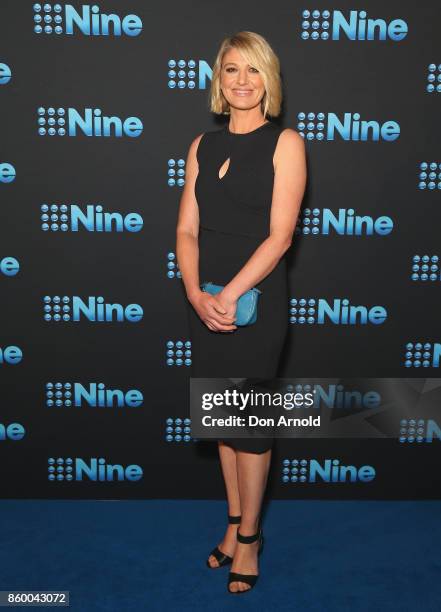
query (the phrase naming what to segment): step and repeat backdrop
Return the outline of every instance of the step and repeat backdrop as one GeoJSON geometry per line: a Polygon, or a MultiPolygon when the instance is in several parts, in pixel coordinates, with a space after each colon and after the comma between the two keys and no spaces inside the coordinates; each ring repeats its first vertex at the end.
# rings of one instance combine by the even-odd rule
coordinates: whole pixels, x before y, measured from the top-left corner
{"type": "Polygon", "coordinates": [[[388,421],[392,435],[360,439],[279,439],[275,442],[268,495],[274,498],[440,498],[440,418],[426,418],[422,400],[439,391],[440,329],[441,183],[440,114],[441,94],[440,7],[434,0],[424,3],[341,0],[337,5],[276,0],[270,6],[244,2],[147,3],[140,0],[58,3],[3,0],[0,10],[0,59],[1,335],[0,491],[3,498],[225,498],[216,443],[192,437],[189,396],[192,349],[187,322],[184,288],[177,263],[175,231],[189,145],[199,133],[222,127],[226,119],[209,113],[208,96],[214,58],[223,37],[247,29],[265,36],[280,58],[284,88],[282,126],[296,129],[305,139],[309,172],[308,184],[289,257],[290,299],[285,308],[290,325],[279,376],[333,379],[326,396],[336,398],[332,419],[342,410],[375,426],[371,403],[365,400],[376,388],[353,389],[352,379],[411,379],[406,396],[416,398],[407,417],[388,421]]]}

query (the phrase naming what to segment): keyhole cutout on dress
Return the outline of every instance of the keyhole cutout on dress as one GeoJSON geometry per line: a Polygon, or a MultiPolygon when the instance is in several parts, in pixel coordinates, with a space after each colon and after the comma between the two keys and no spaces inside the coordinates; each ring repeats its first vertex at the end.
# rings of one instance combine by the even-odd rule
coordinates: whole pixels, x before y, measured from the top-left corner
{"type": "Polygon", "coordinates": [[[219,179],[223,179],[225,175],[226,175],[229,168],[230,162],[230,157],[225,160],[225,161],[222,165],[219,171],[218,175],[219,179]]]}

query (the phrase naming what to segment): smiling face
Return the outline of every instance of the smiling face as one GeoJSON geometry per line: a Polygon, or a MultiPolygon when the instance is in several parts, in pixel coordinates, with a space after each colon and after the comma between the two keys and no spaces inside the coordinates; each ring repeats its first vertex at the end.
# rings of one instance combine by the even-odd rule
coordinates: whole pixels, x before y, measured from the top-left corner
{"type": "Polygon", "coordinates": [[[265,89],[262,77],[257,69],[249,65],[237,49],[231,48],[225,54],[222,61],[220,85],[223,94],[231,107],[243,110],[253,108],[259,105],[265,93],[265,89]]]}

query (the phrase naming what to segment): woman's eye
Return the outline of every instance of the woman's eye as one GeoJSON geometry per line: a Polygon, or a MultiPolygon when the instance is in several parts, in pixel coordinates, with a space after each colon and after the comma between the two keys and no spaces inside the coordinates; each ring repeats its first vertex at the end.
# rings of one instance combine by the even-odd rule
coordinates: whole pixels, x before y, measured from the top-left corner
{"type": "MultiPolygon", "coordinates": [[[[232,67],[228,67],[227,66],[226,71],[229,72],[236,70],[236,68],[232,67]]],[[[252,67],[250,67],[250,70],[254,72],[259,72],[256,68],[252,67]]]]}

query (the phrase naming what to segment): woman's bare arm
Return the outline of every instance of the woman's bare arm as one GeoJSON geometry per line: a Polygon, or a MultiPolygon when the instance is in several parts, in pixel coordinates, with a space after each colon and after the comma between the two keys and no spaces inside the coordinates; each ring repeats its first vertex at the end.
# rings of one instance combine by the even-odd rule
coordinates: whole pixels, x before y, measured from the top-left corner
{"type": "Polygon", "coordinates": [[[199,209],[195,194],[195,181],[199,170],[196,153],[202,134],[191,142],[186,162],[186,179],[180,202],[176,232],[176,250],[178,263],[186,293],[188,299],[203,322],[213,331],[231,332],[238,328],[233,323],[234,317],[228,313],[216,296],[211,295],[210,293],[201,291],[199,277],[199,246],[198,242],[199,230],[199,209]]]}
{"type": "Polygon", "coordinates": [[[176,232],[176,247],[178,264],[182,277],[188,299],[191,301],[193,297],[200,292],[199,269],[199,249],[198,245],[199,223],[199,211],[195,193],[195,182],[198,172],[198,165],[196,153],[200,140],[204,134],[200,134],[192,142],[189,148],[186,164],[185,182],[180,202],[176,232]]]}

